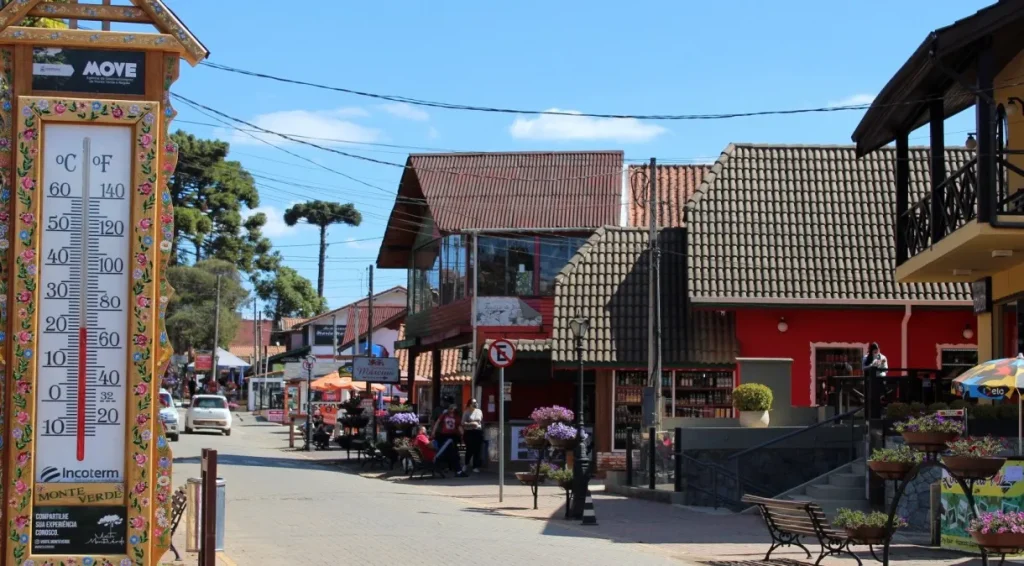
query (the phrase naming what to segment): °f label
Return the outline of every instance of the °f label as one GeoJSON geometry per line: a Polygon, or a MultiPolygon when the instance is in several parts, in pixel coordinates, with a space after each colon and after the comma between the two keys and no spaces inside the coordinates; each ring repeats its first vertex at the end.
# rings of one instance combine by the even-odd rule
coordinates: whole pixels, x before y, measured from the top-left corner
{"type": "Polygon", "coordinates": [[[37,482],[123,482],[124,478],[126,431],[125,425],[128,342],[127,329],[129,243],[132,130],[128,127],[66,124],[48,124],[44,127],[40,273],[38,330],[39,338],[35,466],[37,482]]]}

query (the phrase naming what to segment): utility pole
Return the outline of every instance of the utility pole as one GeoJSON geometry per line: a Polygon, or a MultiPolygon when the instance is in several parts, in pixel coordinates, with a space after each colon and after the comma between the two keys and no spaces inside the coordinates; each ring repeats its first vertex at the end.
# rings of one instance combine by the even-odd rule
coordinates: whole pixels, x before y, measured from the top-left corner
{"type": "Polygon", "coordinates": [[[648,212],[649,224],[649,258],[650,262],[649,277],[649,313],[648,317],[649,325],[649,386],[654,387],[655,408],[653,421],[660,430],[662,421],[663,411],[662,386],[661,382],[662,366],[661,355],[662,351],[661,342],[660,250],[658,234],[659,206],[658,199],[656,158],[651,157],[650,162],[649,208],[648,212]]]}
{"type": "Polygon", "coordinates": [[[218,274],[217,279],[217,285],[215,305],[215,318],[214,339],[212,359],[212,367],[213,373],[212,378],[215,382],[218,381],[218,361],[219,333],[220,294],[221,288],[221,275],[218,274]]]}
{"type": "MultiPolygon", "coordinates": [[[[374,316],[373,265],[369,265],[368,288],[368,312],[367,335],[367,351],[366,355],[372,357],[373,353],[373,346],[372,337],[374,320],[374,316]]],[[[378,421],[376,416],[377,406],[377,400],[372,391],[372,384],[367,381],[367,391],[373,401],[373,445],[376,444],[378,436],[378,421]]]]}
{"type": "Polygon", "coordinates": [[[332,318],[332,343],[333,359],[335,363],[337,363],[338,357],[338,347],[337,324],[337,315],[335,314],[332,318]]]}

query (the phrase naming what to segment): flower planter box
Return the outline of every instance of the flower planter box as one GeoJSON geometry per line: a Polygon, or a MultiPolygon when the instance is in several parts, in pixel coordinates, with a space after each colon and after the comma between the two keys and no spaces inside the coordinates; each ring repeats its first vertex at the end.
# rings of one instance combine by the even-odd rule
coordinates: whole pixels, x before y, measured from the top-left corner
{"type": "Polygon", "coordinates": [[[879,477],[886,480],[902,480],[910,471],[914,466],[914,464],[901,462],[869,461],[867,466],[879,477]]]}
{"type": "Polygon", "coordinates": [[[523,485],[532,486],[535,482],[539,485],[545,483],[546,477],[542,475],[539,476],[532,472],[516,472],[515,476],[523,485]]]}
{"type": "Polygon", "coordinates": [[[971,532],[970,535],[978,545],[988,551],[1003,554],[1017,554],[1024,549],[1024,533],[991,533],[984,534],[980,532],[971,532]]]}
{"type": "Polygon", "coordinates": [[[918,450],[931,453],[940,452],[946,449],[946,444],[958,438],[959,433],[935,432],[908,432],[902,432],[902,436],[906,444],[918,450]]]}
{"type": "Polygon", "coordinates": [[[575,446],[576,442],[576,438],[568,439],[549,438],[548,440],[553,447],[561,449],[569,449],[575,446]]]}
{"type": "Polygon", "coordinates": [[[528,437],[524,439],[526,445],[530,448],[537,449],[544,448],[547,443],[547,439],[543,437],[537,438],[532,438],[528,437]]]}
{"type": "Polygon", "coordinates": [[[571,490],[573,487],[573,481],[574,480],[571,479],[567,480],[563,480],[558,482],[559,487],[565,490],[571,490]]]}
{"type": "Polygon", "coordinates": [[[887,537],[886,531],[885,527],[860,526],[858,527],[847,527],[845,530],[848,536],[855,542],[862,544],[876,545],[883,544],[887,537]]]}
{"type": "Polygon", "coordinates": [[[997,474],[1005,462],[1005,458],[980,458],[964,456],[942,456],[941,461],[949,470],[954,475],[964,479],[980,480],[989,478],[997,474]]]}

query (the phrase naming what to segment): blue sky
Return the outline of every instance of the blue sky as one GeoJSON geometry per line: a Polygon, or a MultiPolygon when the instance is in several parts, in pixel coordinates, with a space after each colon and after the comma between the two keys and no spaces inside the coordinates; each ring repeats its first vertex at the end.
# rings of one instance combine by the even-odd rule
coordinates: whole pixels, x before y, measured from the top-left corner
{"type": "MultiPolygon", "coordinates": [[[[613,2],[608,0],[486,3],[458,0],[319,3],[312,8],[303,3],[262,0],[167,0],[170,5],[212,52],[210,61],[264,73],[359,90],[478,105],[610,113],[715,113],[824,106],[868,102],[929,32],[991,3],[977,0],[866,0],[850,2],[736,0],[731,2],[656,1],[613,2]]],[[[401,164],[410,151],[442,150],[481,151],[623,149],[628,159],[686,162],[711,162],[729,142],[816,144],[848,143],[861,111],[703,122],[638,122],[473,113],[395,105],[349,95],[284,84],[184,64],[174,91],[228,114],[283,133],[362,142],[357,144],[322,142],[345,151],[401,164]]],[[[365,219],[359,228],[332,227],[325,296],[335,308],[366,293],[366,267],[374,261],[402,169],[372,164],[269,137],[268,141],[374,186],[355,183],[235,131],[187,122],[215,122],[178,102],[179,119],[172,127],[232,142],[232,155],[258,176],[263,211],[272,216],[267,231],[289,264],[316,283],[317,236],[313,228],[284,226],[281,215],[291,203],[316,198],[355,203],[365,219]]],[[[972,127],[969,112],[947,122],[947,143],[961,144],[972,127]]],[[[377,289],[405,283],[404,270],[377,271],[377,289]]],[[[912,144],[927,144],[927,131],[912,135],[912,144]]]]}

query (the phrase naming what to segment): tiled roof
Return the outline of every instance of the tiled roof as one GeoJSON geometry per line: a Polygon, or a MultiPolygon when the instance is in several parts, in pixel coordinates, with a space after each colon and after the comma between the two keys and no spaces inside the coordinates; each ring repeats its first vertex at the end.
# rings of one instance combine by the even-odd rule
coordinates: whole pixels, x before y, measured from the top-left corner
{"type": "MultiPolygon", "coordinates": [[[[296,328],[310,324],[337,315],[353,306],[358,306],[362,307],[368,304],[368,297],[353,302],[333,310],[328,311],[312,317],[298,321],[293,324],[292,328],[296,328]]],[[[403,286],[396,286],[389,289],[376,293],[373,297],[378,298],[393,292],[398,291],[405,293],[408,290],[403,286]]]]}
{"type": "MultiPolygon", "coordinates": [[[[834,300],[969,301],[970,296],[967,284],[896,284],[895,279],[895,209],[894,150],[888,147],[858,160],[853,146],[780,146],[743,144],[728,146],[707,175],[687,206],[690,296],[694,302],[719,302],[760,300],[781,301],[834,300]]],[[[928,149],[910,149],[911,203],[928,192],[928,149]]],[[[956,171],[973,155],[967,149],[946,149],[947,171],[956,171]]]]}
{"type": "Polygon", "coordinates": [[[581,152],[538,152],[415,154],[409,156],[380,250],[378,266],[382,268],[405,268],[416,234],[408,226],[432,217],[436,231],[455,232],[473,229],[512,229],[577,228],[591,230],[604,225],[619,224],[620,218],[624,155],[622,151],[585,151],[581,152]]]}
{"type": "MultiPolygon", "coordinates": [[[[684,225],[684,211],[686,203],[701,183],[705,174],[710,170],[710,165],[657,165],[658,222],[660,227],[680,227],[684,225]]],[[[649,165],[629,166],[627,192],[629,226],[648,226],[649,192],[649,165]]]]}
{"type": "MultiPolygon", "coordinates": [[[[461,361],[461,349],[453,348],[441,350],[442,360],[441,377],[442,383],[466,383],[471,382],[474,365],[471,359],[466,363],[461,361]]],[[[416,380],[429,382],[431,379],[432,365],[430,353],[417,355],[416,374],[416,380]]],[[[398,349],[395,356],[399,359],[401,377],[405,380],[408,374],[409,349],[398,349]]],[[[405,339],[405,325],[401,324],[397,341],[405,339]]]]}
{"type": "MultiPolygon", "coordinates": [[[[254,353],[252,345],[246,346],[235,346],[233,345],[227,349],[231,354],[235,355],[247,361],[254,355],[254,353]]],[[[264,352],[269,356],[276,355],[285,352],[287,348],[284,346],[269,345],[264,347],[264,352]]]]}
{"type": "Polygon", "coordinates": [[[308,319],[297,317],[285,317],[280,320],[279,325],[281,331],[286,331],[291,330],[295,326],[303,323],[308,319]]]}
{"type": "MultiPolygon", "coordinates": [[[[584,361],[588,363],[646,366],[648,357],[648,253],[648,231],[644,228],[603,227],[594,233],[556,278],[554,324],[552,344],[552,359],[556,364],[576,361],[574,340],[567,324],[578,314],[590,319],[591,327],[584,344],[584,361]]],[[[739,353],[733,317],[712,312],[692,311],[687,317],[685,300],[670,282],[681,280],[685,264],[683,231],[679,229],[662,229],[660,233],[662,252],[662,339],[664,365],[731,364],[739,353]],[[685,328],[678,321],[688,320],[685,328]]]]}

